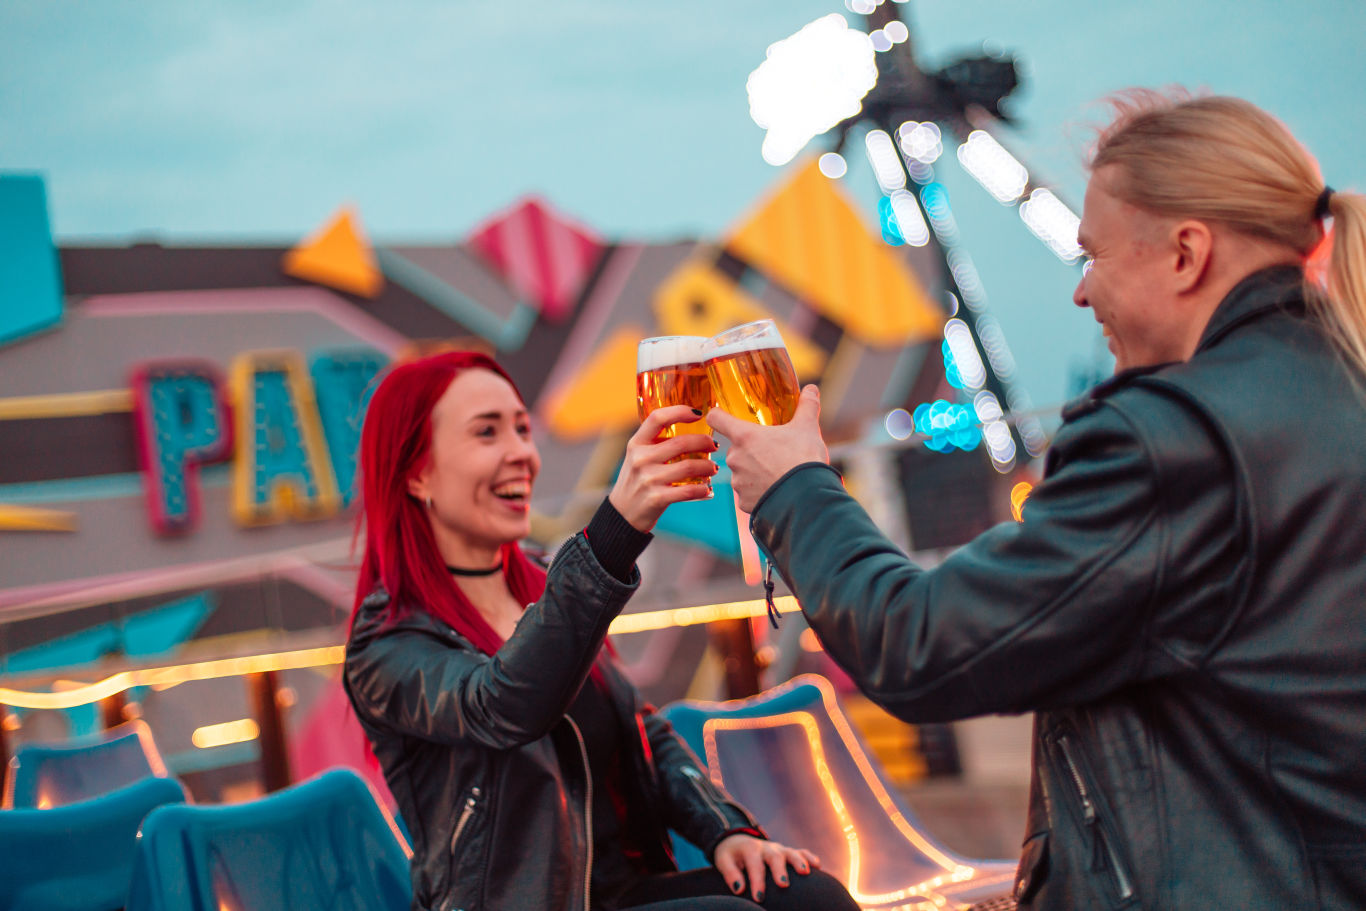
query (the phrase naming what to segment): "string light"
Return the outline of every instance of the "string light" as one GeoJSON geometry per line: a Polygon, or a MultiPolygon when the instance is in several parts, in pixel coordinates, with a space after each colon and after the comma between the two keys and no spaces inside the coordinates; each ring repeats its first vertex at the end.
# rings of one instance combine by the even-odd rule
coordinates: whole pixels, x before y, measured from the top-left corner
{"type": "Polygon", "coordinates": [[[746,84],[752,120],[767,131],[760,151],[765,161],[776,166],[788,163],[813,138],[860,111],[862,98],[877,84],[874,44],[865,32],[850,28],[842,15],[835,13],[809,23],[796,33],[767,47],[765,60],[750,74],[746,84]]]}
{"type": "Polygon", "coordinates": [[[975,130],[969,134],[968,139],[958,148],[957,157],[965,169],[999,202],[1009,205],[1018,200],[1028,184],[1029,176],[1026,168],[1017,160],[990,134],[982,130],[975,130]]]}
{"type": "Polygon", "coordinates": [[[195,747],[205,749],[237,743],[252,741],[259,737],[259,728],[255,720],[248,718],[199,727],[192,732],[191,741],[195,747]]]}
{"type": "Polygon", "coordinates": [[[837,152],[826,152],[819,157],[818,166],[822,174],[831,179],[838,179],[844,177],[848,169],[846,160],[837,152]]]}
{"type": "Polygon", "coordinates": [[[900,158],[889,134],[881,129],[869,131],[865,136],[865,146],[868,158],[880,187],[886,193],[905,188],[906,181],[905,174],[900,158]]]}
{"type": "MultiPolygon", "coordinates": [[[[342,664],[345,657],[344,644],[120,672],[89,684],[69,683],[59,692],[33,692],[0,687],[0,704],[25,709],[53,710],[68,709],[97,702],[133,687],[146,686],[161,690],[187,682],[267,672],[342,664]]],[[[609,626],[609,634],[618,635],[722,621],[767,616],[767,603],[763,598],[619,615],[609,626]]],[[[774,603],[780,614],[800,611],[796,598],[789,595],[774,598],[774,603]]]]}
{"type": "Polygon", "coordinates": [[[1070,265],[1082,257],[1083,251],[1077,240],[1080,218],[1051,191],[1045,188],[1038,188],[1031,192],[1028,199],[1021,203],[1019,211],[1021,218],[1029,229],[1063,262],[1070,265]]]}

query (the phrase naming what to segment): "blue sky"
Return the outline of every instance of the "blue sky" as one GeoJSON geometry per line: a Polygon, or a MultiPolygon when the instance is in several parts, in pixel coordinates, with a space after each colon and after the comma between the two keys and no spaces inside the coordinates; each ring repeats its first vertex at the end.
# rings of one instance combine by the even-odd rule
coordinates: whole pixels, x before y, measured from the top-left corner
{"type": "MultiPolygon", "coordinates": [[[[758,155],[762,132],[749,120],[744,82],[770,43],[843,6],[838,0],[658,3],[574,0],[519,5],[427,0],[193,3],[7,0],[0,4],[0,170],[44,172],[56,232],[61,239],[292,240],[314,227],[343,201],[354,201],[376,239],[450,241],[525,192],[539,192],[608,235],[659,239],[720,234],[779,175],[758,155]]],[[[1080,157],[1098,97],[1125,86],[1179,84],[1247,97],[1281,116],[1319,158],[1328,182],[1341,189],[1366,187],[1366,161],[1357,148],[1366,126],[1361,86],[1366,85],[1366,3],[1332,0],[1291,4],[1266,0],[1149,0],[1143,4],[1073,0],[915,0],[903,6],[924,60],[932,66],[991,41],[1023,58],[1026,78],[1014,109],[1023,127],[1005,136],[1034,172],[1079,207],[1085,180],[1080,157]]],[[[1015,211],[996,204],[947,158],[939,173],[949,188],[960,228],[1020,366],[1020,378],[1039,405],[1061,401],[1073,366],[1093,362],[1098,340],[1094,322],[1068,302],[1076,271],[1061,264],[1023,228],[1015,211]]],[[[866,163],[851,160],[850,188],[872,202],[866,163]]]]}

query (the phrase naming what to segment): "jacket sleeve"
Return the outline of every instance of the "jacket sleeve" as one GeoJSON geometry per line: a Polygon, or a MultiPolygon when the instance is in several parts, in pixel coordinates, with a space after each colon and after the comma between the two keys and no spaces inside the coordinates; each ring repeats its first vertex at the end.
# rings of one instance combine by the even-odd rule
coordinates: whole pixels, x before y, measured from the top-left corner
{"type": "Polygon", "coordinates": [[[346,685],[357,711],[373,723],[413,737],[449,744],[471,742],[494,749],[513,748],[543,737],[564,714],[587,675],[607,633],[607,627],[639,585],[638,572],[629,584],[616,580],[600,566],[581,533],[564,546],[549,570],[544,595],[527,609],[511,638],[491,657],[420,630],[394,630],[349,642],[345,666],[346,685]]]}
{"type": "Polygon", "coordinates": [[[710,861],[717,845],[726,835],[745,830],[762,838],[767,837],[750,813],[710,780],[705,767],[664,718],[652,710],[646,710],[642,717],[659,782],[666,824],[704,852],[710,861]]]}
{"type": "Polygon", "coordinates": [[[857,681],[867,695],[895,715],[912,722],[951,720],[984,713],[1021,711],[1087,702],[1141,675],[1145,626],[1158,590],[1162,540],[1158,489],[1146,448],[1128,418],[1118,409],[1104,405],[1061,428],[1050,456],[1050,473],[1025,504],[1022,522],[1003,523],[977,537],[930,571],[915,565],[881,533],[828,467],[814,463],[798,467],[773,486],[756,507],[751,520],[756,540],[769,552],[830,656],[857,681]]]}

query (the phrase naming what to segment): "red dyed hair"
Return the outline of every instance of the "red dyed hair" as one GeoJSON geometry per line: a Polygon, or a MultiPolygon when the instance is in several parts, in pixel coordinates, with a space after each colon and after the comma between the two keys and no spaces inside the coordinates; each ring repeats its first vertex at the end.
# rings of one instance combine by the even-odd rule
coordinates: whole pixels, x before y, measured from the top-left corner
{"type": "MultiPolygon", "coordinates": [[[[409,493],[408,484],[428,463],[431,444],[431,411],[457,375],[469,369],[486,369],[505,379],[521,399],[511,378],[492,358],[477,352],[447,352],[395,365],[375,390],[364,418],[358,461],[364,544],[353,610],[352,623],[363,599],[380,586],[390,594],[387,622],[395,621],[413,609],[425,610],[453,628],[486,654],[493,654],[504,642],[450,577],[439,552],[424,505],[409,493]]],[[[513,595],[525,606],[541,598],[547,575],[525,555],[514,541],[502,547],[503,573],[513,595]]]]}

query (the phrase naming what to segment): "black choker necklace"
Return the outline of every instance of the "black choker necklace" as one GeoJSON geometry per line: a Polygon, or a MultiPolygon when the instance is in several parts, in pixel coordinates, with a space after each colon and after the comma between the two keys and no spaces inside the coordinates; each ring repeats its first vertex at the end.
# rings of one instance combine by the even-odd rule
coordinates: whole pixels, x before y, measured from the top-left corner
{"type": "Polygon", "coordinates": [[[446,565],[448,572],[454,576],[469,577],[483,577],[490,576],[502,570],[501,562],[488,569],[469,569],[446,565]]]}

